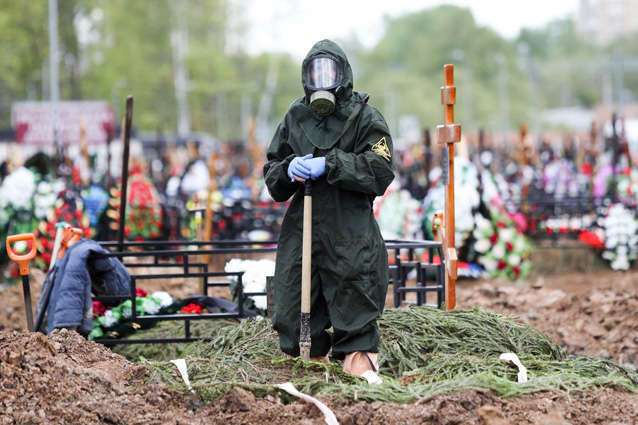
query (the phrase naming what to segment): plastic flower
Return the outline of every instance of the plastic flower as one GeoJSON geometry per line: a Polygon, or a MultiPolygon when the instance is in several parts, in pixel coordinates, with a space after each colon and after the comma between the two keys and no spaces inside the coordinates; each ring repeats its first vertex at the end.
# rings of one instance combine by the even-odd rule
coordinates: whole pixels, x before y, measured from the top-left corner
{"type": "Polygon", "coordinates": [[[20,167],[5,178],[0,189],[0,199],[4,199],[16,209],[29,209],[31,204],[31,200],[36,188],[35,174],[25,167],[20,167]]]}
{"type": "Polygon", "coordinates": [[[488,272],[493,272],[497,267],[497,262],[494,258],[487,256],[483,257],[482,257],[480,261],[481,263],[485,268],[488,272]]]}
{"type": "Polygon", "coordinates": [[[88,336],[89,341],[90,340],[93,340],[104,336],[104,332],[103,331],[99,325],[93,327],[88,336]]]}
{"type": "Polygon", "coordinates": [[[151,298],[155,299],[162,308],[168,307],[169,306],[173,304],[173,299],[169,293],[162,291],[155,291],[151,296],[151,298]]]}
{"type": "Polygon", "coordinates": [[[115,309],[117,309],[121,312],[121,316],[127,319],[131,318],[132,316],[132,305],[131,300],[126,300],[115,309]]]}
{"type": "MultiPolygon", "coordinates": [[[[275,262],[271,260],[253,260],[231,259],[226,265],[224,270],[227,272],[244,272],[242,278],[243,288],[244,292],[266,292],[266,276],[274,276],[275,266],[275,262]]],[[[256,309],[266,310],[267,306],[266,296],[254,296],[250,298],[254,301],[256,309]]],[[[236,281],[236,277],[231,278],[236,281]]]]}
{"type": "Polygon", "coordinates": [[[142,308],[145,314],[153,315],[158,313],[161,307],[158,301],[156,300],[152,297],[148,297],[143,299],[142,304],[142,308]]]}
{"type": "Polygon", "coordinates": [[[120,319],[121,318],[119,314],[114,313],[113,310],[106,310],[106,311],[103,316],[99,317],[97,320],[99,324],[106,328],[110,327],[117,323],[120,319]]]}
{"type": "Polygon", "coordinates": [[[516,252],[520,252],[527,249],[528,248],[528,244],[526,240],[522,235],[519,235],[515,238],[514,243],[514,249],[516,252]]]}
{"type": "Polygon", "coordinates": [[[200,305],[195,303],[191,303],[186,305],[179,310],[180,313],[187,314],[202,314],[204,308],[200,305]]]}
{"type": "Polygon", "coordinates": [[[144,289],[140,288],[136,288],[135,293],[136,297],[145,297],[149,294],[144,289]]]}
{"type": "Polygon", "coordinates": [[[505,248],[503,244],[499,243],[492,248],[492,254],[493,254],[495,258],[500,259],[504,257],[505,255],[505,248]]]}
{"type": "Polygon", "coordinates": [[[96,318],[96,317],[104,315],[106,311],[106,307],[99,301],[93,301],[92,304],[93,317],[96,318]]]}
{"type": "Polygon", "coordinates": [[[514,267],[518,266],[521,262],[521,257],[517,254],[511,254],[508,258],[508,260],[507,260],[509,264],[510,265],[514,267]]]}
{"type": "Polygon", "coordinates": [[[597,221],[602,229],[604,237],[604,250],[601,257],[610,262],[610,265],[613,270],[627,270],[638,255],[638,222],[633,211],[629,210],[623,204],[614,204],[609,207],[606,215],[597,221]]]}
{"type": "Polygon", "coordinates": [[[479,214],[478,213],[475,217],[476,226],[476,230],[480,233],[486,236],[491,236],[494,232],[494,230],[491,221],[479,214]]]}
{"type": "Polygon", "coordinates": [[[489,239],[480,239],[479,241],[478,239],[474,246],[475,251],[481,254],[485,254],[490,248],[491,244],[489,239]]]}
{"type": "Polygon", "coordinates": [[[515,235],[515,230],[511,228],[502,228],[499,232],[499,238],[506,242],[511,242],[515,235]]]}

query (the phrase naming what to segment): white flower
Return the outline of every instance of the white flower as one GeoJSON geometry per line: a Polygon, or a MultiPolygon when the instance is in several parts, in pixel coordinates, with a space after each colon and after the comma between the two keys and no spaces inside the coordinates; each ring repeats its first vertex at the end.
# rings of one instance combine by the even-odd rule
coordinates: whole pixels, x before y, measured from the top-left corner
{"type": "Polygon", "coordinates": [[[628,270],[629,268],[629,262],[626,256],[618,256],[611,264],[612,269],[617,271],[620,270],[628,270]]]}
{"type": "Polygon", "coordinates": [[[500,259],[504,257],[505,253],[505,249],[504,244],[500,243],[497,243],[493,248],[491,252],[493,256],[497,259],[500,259]]]}
{"type": "Polygon", "coordinates": [[[490,241],[487,239],[478,239],[474,246],[475,251],[481,254],[482,254],[486,253],[489,249],[491,245],[490,241]]]}
{"type": "MultiPolygon", "coordinates": [[[[266,292],[266,277],[274,275],[275,269],[275,262],[271,260],[250,260],[232,259],[225,265],[225,272],[244,272],[242,277],[243,289],[244,292],[266,292]]],[[[267,309],[267,301],[266,296],[253,296],[252,298],[257,308],[263,310],[267,309]]]]}
{"type": "Polygon", "coordinates": [[[104,314],[101,320],[103,326],[108,328],[115,324],[118,320],[113,314],[112,310],[108,309],[104,314]]]}
{"type": "Polygon", "coordinates": [[[65,186],[65,184],[63,180],[59,179],[57,180],[55,180],[52,184],[52,188],[53,192],[57,197],[57,194],[63,190],[64,190],[65,186]]]}
{"type": "Polygon", "coordinates": [[[477,228],[482,229],[487,229],[491,228],[491,224],[489,220],[479,214],[477,214],[475,218],[477,228]]]}
{"type": "Polygon", "coordinates": [[[146,297],[142,302],[142,307],[143,311],[147,314],[153,315],[158,313],[160,309],[160,305],[159,301],[155,298],[151,297],[146,297]]]}
{"type": "Polygon", "coordinates": [[[505,242],[511,242],[515,235],[515,233],[514,229],[508,228],[504,228],[506,229],[501,229],[499,232],[499,239],[500,239],[505,242]]]}
{"type": "Polygon", "coordinates": [[[251,297],[255,304],[255,307],[261,310],[266,310],[267,308],[267,297],[265,296],[254,296],[252,297],[251,297]]]}
{"type": "Polygon", "coordinates": [[[514,267],[519,265],[521,262],[521,258],[519,255],[515,254],[511,254],[508,258],[508,263],[512,266],[514,267]]]}
{"type": "Polygon", "coordinates": [[[162,308],[167,307],[173,304],[173,299],[169,293],[162,291],[157,291],[153,293],[152,292],[151,296],[159,305],[162,308]]]}
{"type": "Polygon", "coordinates": [[[515,252],[520,252],[524,250],[527,246],[526,240],[524,236],[517,235],[513,243],[515,252]]]}
{"type": "Polygon", "coordinates": [[[48,182],[44,181],[43,181],[38,184],[38,193],[42,194],[46,194],[52,191],[52,187],[48,182]]]}
{"type": "Polygon", "coordinates": [[[494,258],[487,256],[483,257],[478,261],[485,267],[485,268],[488,272],[492,272],[492,271],[496,270],[498,263],[494,258]]]}
{"type": "Polygon", "coordinates": [[[570,221],[570,226],[569,224],[570,229],[575,230],[580,229],[581,227],[582,221],[578,218],[572,218],[570,221]]]}
{"type": "Polygon", "coordinates": [[[21,167],[6,177],[0,188],[0,199],[4,199],[16,209],[28,209],[30,205],[33,194],[36,188],[35,183],[35,175],[29,170],[27,168],[21,167]]]}

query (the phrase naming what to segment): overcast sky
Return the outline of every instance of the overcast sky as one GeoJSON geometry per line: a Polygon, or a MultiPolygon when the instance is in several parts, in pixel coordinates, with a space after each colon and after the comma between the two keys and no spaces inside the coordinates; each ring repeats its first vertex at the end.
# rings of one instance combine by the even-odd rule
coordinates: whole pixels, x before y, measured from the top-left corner
{"type": "Polygon", "coordinates": [[[515,37],[522,27],[538,27],[553,19],[575,14],[578,7],[578,0],[452,0],[448,1],[430,0],[235,0],[237,7],[241,7],[241,14],[246,16],[244,24],[248,31],[245,41],[252,52],[273,51],[286,51],[298,57],[303,57],[315,41],[325,38],[345,38],[354,33],[368,48],[377,42],[383,33],[383,16],[396,16],[441,4],[453,4],[470,8],[475,18],[479,23],[490,27],[506,37],[515,37]]]}

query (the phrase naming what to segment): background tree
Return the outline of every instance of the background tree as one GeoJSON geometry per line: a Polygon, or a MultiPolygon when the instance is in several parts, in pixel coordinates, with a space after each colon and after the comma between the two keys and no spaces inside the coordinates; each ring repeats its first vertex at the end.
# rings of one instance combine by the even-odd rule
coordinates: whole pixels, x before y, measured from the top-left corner
{"type": "MultiPolygon", "coordinates": [[[[118,113],[125,95],[132,93],[136,96],[136,125],[140,130],[174,133],[177,125],[177,108],[173,32],[183,29],[188,39],[184,63],[188,84],[187,96],[192,131],[208,132],[221,139],[237,139],[245,137],[250,118],[257,118],[259,139],[265,141],[292,101],[303,94],[300,84],[300,62],[288,55],[269,53],[254,55],[246,53],[245,25],[237,25],[245,12],[229,0],[137,1],[115,0],[59,0],[60,80],[62,99],[96,99],[111,102],[118,113]]],[[[511,129],[536,118],[543,109],[566,106],[592,107],[605,100],[611,86],[613,99],[618,100],[620,90],[625,103],[635,99],[638,87],[638,36],[617,40],[608,46],[594,46],[578,34],[569,19],[556,20],[539,29],[524,29],[514,40],[505,39],[489,28],[477,24],[469,10],[453,6],[441,6],[385,20],[385,33],[375,46],[366,49],[354,36],[339,41],[348,53],[356,75],[355,89],[371,93],[371,103],[382,109],[394,133],[402,116],[416,116],[421,124],[431,126],[440,121],[439,89],[442,64],[450,62],[456,63],[457,86],[464,99],[458,106],[457,119],[470,132],[480,126],[495,130],[511,129]]],[[[48,47],[47,2],[0,0],[0,128],[9,126],[11,103],[25,99],[48,100],[48,47]]]]}

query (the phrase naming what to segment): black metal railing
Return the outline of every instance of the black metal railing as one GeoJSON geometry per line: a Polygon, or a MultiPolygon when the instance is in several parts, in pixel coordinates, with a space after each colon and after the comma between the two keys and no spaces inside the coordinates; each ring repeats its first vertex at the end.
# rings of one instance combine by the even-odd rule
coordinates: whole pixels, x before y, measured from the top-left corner
{"type": "MultiPolygon", "coordinates": [[[[99,296],[94,299],[109,302],[121,302],[127,299],[131,300],[131,323],[146,324],[161,321],[184,321],[183,335],[178,337],[113,339],[109,338],[101,338],[94,340],[106,345],[160,343],[177,343],[190,342],[207,338],[192,335],[190,325],[192,320],[239,319],[246,317],[244,310],[244,303],[247,297],[258,296],[268,296],[268,291],[243,293],[243,272],[210,271],[210,263],[201,261],[191,261],[190,257],[215,256],[276,253],[277,241],[255,241],[237,240],[203,241],[173,240],[175,241],[133,241],[124,243],[122,251],[113,251],[99,256],[118,258],[130,269],[141,267],[158,269],[180,267],[180,272],[131,274],[130,290],[132,295],[125,297],[99,296]],[[136,292],[138,282],[173,278],[190,279],[201,279],[201,294],[207,296],[211,287],[225,287],[230,289],[231,283],[227,278],[235,278],[237,282],[235,292],[237,312],[228,312],[193,314],[138,315],[136,311],[136,292]],[[153,259],[150,263],[140,260],[144,258],[153,259]],[[157,245],[168,249],[156,249],[157,245]]],[[[407,293],[416,293],[416,299],[410,304],[423,305],[441,308],[445,301],[445,274],[441,243],[430,241],[387,240],[386,247],[392,260],[389,266],[390,276],[390,283],[393,287],[393,303],[396,308],[408,303],[407,293]],[[428,304],[428,294],[433,294],[436,299],[428,304]]],[[[117,249],[119,246],[117,242],[99,242],[106,249],[117,249]]]]}

